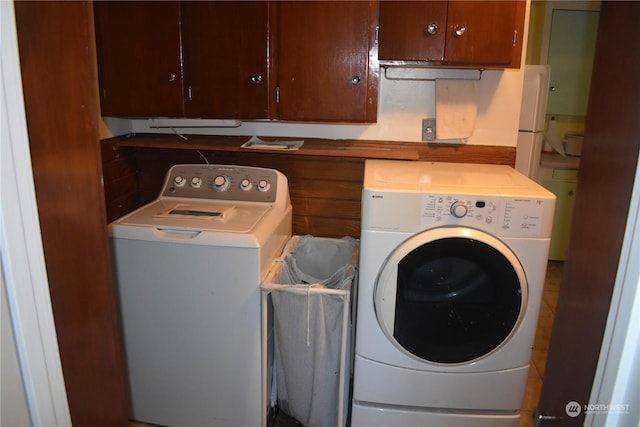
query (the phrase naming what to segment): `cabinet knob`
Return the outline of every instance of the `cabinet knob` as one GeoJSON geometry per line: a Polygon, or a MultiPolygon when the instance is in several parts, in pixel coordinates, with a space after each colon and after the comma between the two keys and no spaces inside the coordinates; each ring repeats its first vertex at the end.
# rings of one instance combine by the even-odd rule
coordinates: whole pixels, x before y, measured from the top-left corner
{"type": "Polygon", "coordinates": [[[260,74],[255,74],[250,78],[251,82],[256,83],[256,84],[262,81],[262,75],[260,74]]]}
{"type": "Polygon", "coordinates": [[[176,74],[171,72],[169,72],[167,76],[167,80],[170,82],[174,82],[176,78],[176,74]]]}
{"type": "Polygon", "coordinates": [[[361,81],[361,80],[360,76],[354,75],[351,79],[351,84],[354,86],[358,85],[361,81]]]}
{"type": "Polygon", "coordinates": [[[428,24],[425,31],[429,34],[431,35],[435,35],[437,33],[438,27],[436,23],[431,23],[429,24],[428,24]]]}
{"type": "Polygon", "coordinates": [[[466,27],[462,25],[456,25],[454,28],[455,35],[458,36],[462,36],[466,31],[466,27]]]}

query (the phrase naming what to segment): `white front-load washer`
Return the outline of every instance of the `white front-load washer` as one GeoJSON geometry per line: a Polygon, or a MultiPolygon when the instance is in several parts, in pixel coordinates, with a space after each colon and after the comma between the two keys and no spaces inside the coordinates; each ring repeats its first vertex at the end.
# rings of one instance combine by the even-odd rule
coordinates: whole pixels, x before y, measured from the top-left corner
{"type": "Polygon", "coordinates": [[[261,344],[260,284],[291,235],[292,220],[287,179],[282,173],[271,169],[221,165],[176,165],[170,169],[158,199],[110,224],[110,230],[134,420],[165,426],[260,426],[266,424],[266,351],[261,344]]]}
{"type": "Polygon", "coordinates": [[[352,426],[456,426],[517,426],[526,383],[543,287],[555,204],[554,195],[508,166],[375,160],[366,160],[362,203],[362,223],[352,415],[352,426]]]}

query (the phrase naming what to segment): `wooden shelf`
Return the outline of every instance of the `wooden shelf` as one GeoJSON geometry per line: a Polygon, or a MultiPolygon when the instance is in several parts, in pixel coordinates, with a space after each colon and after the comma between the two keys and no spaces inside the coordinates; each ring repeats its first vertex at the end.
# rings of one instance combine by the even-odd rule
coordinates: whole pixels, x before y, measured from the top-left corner
{"type": "Polygon", "coordinates": [[[201,150],[250,153],[257,154],[262,153],[301,156],[319,156],[367,159],[420,160],[445,162],[503,164],[513,166],[515,162],[515,147],[457,144],[438,144],[410,142],[360,140],[335,140],[311,138],[285,138],[259,137],[265,141],[304,140],[304,144],[300,149],[293,151],[240,148],[240,146],[249,140],[251,136],[184,135],[186,139],[174,134],[128,134],[103,141],[115,149],[122,147],[155,148],[190,150],[201,150]]]}

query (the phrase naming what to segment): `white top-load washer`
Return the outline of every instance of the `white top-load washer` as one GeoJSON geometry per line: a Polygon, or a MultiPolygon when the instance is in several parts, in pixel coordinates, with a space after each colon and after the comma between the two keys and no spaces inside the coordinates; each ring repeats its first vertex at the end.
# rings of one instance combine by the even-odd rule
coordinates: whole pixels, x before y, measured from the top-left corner
{"type": "Polygon", "coordinates": [[[553,194],[510,167],[491,165],[367,160],[362,201],[362,223],[352,417],[353,426],[517,426],[528,372],[544,281],[555,202],[553,194]]]}
{"type": "Polygon", "coordinates": [[[266,356],[261,344],[260,284],[272,263],[291,236],[292,211],[286,177],[278,171],[254,167],[219,165],[177,165],[169,169],[159,198],[109,225],[115,268],[134,418],[139,421],[168,426],[258,426],[266,424],[266,380],[264,376],[266,356]]]}

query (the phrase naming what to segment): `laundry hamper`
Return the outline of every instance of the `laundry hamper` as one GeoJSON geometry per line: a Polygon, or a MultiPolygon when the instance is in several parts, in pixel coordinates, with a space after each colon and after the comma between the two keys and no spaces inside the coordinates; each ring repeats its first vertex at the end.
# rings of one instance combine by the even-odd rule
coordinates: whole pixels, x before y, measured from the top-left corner
{"type": "Polygon", "coordinates": [[[281,257],[275,262],[262,285],[263,313],[267,313],[267,327],[262,329],[266,342],[270,348],[268,361],[270,402],[273,406],[276,400],[280,410],[309,427],[328,427],[345,426],[347,418],[352,354],[352,301],[351,294],[355,287],[357,275],[358,240],[348,237],[340,239],[307,236],[294,236],[286,246],[281,257]]]}

